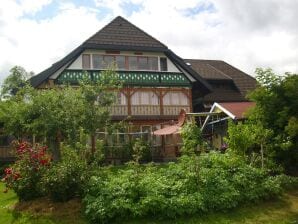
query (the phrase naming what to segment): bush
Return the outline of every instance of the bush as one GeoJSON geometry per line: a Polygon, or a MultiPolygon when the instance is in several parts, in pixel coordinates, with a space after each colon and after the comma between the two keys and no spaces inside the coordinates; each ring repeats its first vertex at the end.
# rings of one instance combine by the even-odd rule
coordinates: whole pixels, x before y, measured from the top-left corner
{"type": "Polygon", "coordinates": [[[52,162],[51,156],[47,152],[47,147],[45,146],[35,145],[33,148],[28,142],[15,142],[17,158],[16,162],[9,168],[5,168],[5,175],[4,179],[6,186],[7,190],[12,188],[18,196],[20,200],[30,200],[44,195],[40,183],[40,181],[45,172],[51,167],[52,162]]]}
{"type": "Polygon", "coordinates": [[[42,179],[42,185],[44,190],[46,194],[50,196],[52,200],[57,201],[66,201],[72,198],[77,197],[82,195],[84,185],[86,177],[86,164],[84,160],[82,160],[74,150],[66,147],[62,148],[62,160],[54,164],[51,169],[47,170],[45,174],[42,179]]]}
{"type": "Polygon", "coordinates": [[[183,215],[189,215],[201,212],[220,210],[224,210],[235,207],[241,203],[252,202],[259,200],[277,196],[281,193],[281,182],[278,177],[271,177],[263,170],[251,167],[242,160],[229,154],[210,153],[199,156],[183,156],[178,163],[169,163],[167,167],[163,166],[161,167],[150,164],[143,166],[135,164],[130,164],[127,169],[119,170],[115,172],[108,169],[103,169],[91,177],[83,200],[85,207],[85,213],[88,219],[93,223],[104,223],[114,219],[124,219],[130,217],[140,217],[151,216],[163,218],[173,218],[183,215]]]}

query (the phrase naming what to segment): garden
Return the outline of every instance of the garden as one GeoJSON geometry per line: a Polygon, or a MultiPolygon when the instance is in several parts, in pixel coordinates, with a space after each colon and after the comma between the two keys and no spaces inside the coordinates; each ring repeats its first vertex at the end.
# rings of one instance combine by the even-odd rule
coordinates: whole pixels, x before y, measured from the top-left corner
{"type": "MultiPolygon", "coordinates": [[[[249,207],[271,208],[272,204],[279,204],[286,194],[293,202],[293,212],[284,214],[289,222],[298,221],[296,190],[298,185],[297,171],[298,157],[298,112],[297,92],[298,80],[297,75],[286,74],[282,76],[275,75],[271,70],[257,69],[257,78],[259,85],[256,90],[249,94],[249,98],[256,102],[256,107],[249,112],[247,121],[237,124],[230,122],[226,140],[228,147],[225,152],[213,150],[207,152],[195,150],[199,144],[203,149],[205,142],[196,123],[188,123],[183,126],[181,133],[183,142],[182,155],[176,162],[161,163],[143,162],[150,154],[150,147],[140,138],[131,142],[129,148],[126,144],[121,151],[129,155],[130,161],[117,166],[105,163],[106,153],[105,143],[95,138],[98,127],[103,127],[111,133],[126,125],[124,121],[118,124],[110,122],[108,109],[115,99],[115,95],[107,90],[121,88],[120,84],[114,71],[107,71],[100,82],[94,83],[84,80],[78,88],[68,87],[50,89],[46,91],[35,90],[25,85],[7,99],[0,102],[0,121],[5,132],[15,137],[13,144],[17,158],[13,164],[5,165],[3,172],[3,197],[7,197],[8,207],[19,201],[10,212],[15,218],[22,215],[23,223],[30,223],[30,215],[20,212],[18,208],[41,200],[53,205],[54,210],[57,203],[61,206],[67,204],[80,214],[74,222],[81,223],[119,223],[157,220],[161,223],[173,220],[183,223],[186,219],[191,223],[237,223],[237,219],[224,222],[225,215],[234,212],[239,215],[238,219],[245,218],[241,211],[259,214],[256,210],[249,210],[249,207]],[[218,215],[223,220],[215,220],[214,214],[218,215]]],[[[43,222],[37,217],[36,223],[56,223],[47,217],[43,222]]],[[[64,223],[74,223],[69,214],[64,223]]],[[[5,217],[6,210],[0,207],[0,212],[5,217]]],[[[251,223],[258,223],[253,216],[251,223]]]]}

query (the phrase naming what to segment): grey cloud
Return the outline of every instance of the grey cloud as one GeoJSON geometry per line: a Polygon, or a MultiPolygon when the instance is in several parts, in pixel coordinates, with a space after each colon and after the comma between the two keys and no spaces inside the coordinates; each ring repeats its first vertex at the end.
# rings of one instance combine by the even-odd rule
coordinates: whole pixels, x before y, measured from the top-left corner
{"type": "Polygon", "coordinates": [[[272,1],[264,0],[222,0],[220,1],[214,1],[215,7],[227,18],[228,22],[235,24],[240,27],[244,30],[251,31],[266,31],[274,29],[286,30],[291,29],[297,31],[298,29],[297,23],[296,21],[297,19],[298,1],[294,0],[270,0],[272,1]]]}

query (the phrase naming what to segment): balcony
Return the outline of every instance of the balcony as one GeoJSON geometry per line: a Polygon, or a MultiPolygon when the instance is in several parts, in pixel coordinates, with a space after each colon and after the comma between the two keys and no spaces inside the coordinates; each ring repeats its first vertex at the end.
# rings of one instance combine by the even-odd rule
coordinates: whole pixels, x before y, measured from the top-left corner
{"type": "MultiPolygon", "coordinates": [[[[187,87],[191,86],[191,84],[187,77],[183,73],[175,72],[164,72],[142,71],[116,71],[120,80],[124,82],[125,85],[146,86],[176,86],[187,87]]],[[[84,78],[91,79],[89,80],[97,81],[101,79],[101,73],[104,71],[98,70],[89,70],[85,71],[81,70],[75,70],[65,69],[59,76],[55,82],[58,84],[78,84],[80,80],[84,78]]]]}
{"type": "Polygon", "coordinates": [[[160,115],[160,106],[158,105],[132,105],[131,108],[131,115],[160,115]]]}
{"type": "Polygon", "coordinates": [[[163,108],[163,115],[179,115],[179,114],[181,110],[181,109],[185,109],[187,113],[190,112],[190,108],[189,105],[174,105],[176,106],[169,105],[171,106],[167,105],[164,105],[163,108]]]}
{"type": "Polygon", "coordinates": [[[186,110],[186,112],[190,112],[190,106],[188,105],[177,105],[163,106],[163,108],[162,109],[160,105],[132,105],[130,109],[130,111],[127,105],[115,105],[110,107],[110,112],[112,116],[153,116],[157,115],[162,116],[178,116],[182,108],[186,110]]]}

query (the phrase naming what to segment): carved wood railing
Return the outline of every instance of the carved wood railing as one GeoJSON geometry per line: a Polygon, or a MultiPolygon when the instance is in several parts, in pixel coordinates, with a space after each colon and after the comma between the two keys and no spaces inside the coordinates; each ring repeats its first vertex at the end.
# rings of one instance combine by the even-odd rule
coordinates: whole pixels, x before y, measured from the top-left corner
{"type": "Polygon", "coordinates": [[[131,108],[131,115],[160,115],[160,105],[132,105],[131,108]]]}
{"type": "Polygon", "coordinates": [[[116,116],[140,115],[146,116],[147,115],[173,115],[177,115],[178,116],[182,108],[186,110],[186,112],[190,112],[190,106],[188,105],[164,105],[163,108],[163,114],[161,114],[160,107],[160,105],[131,105],[131,114],[128,113],[128,106],[124,105],[114,105],[110,107],[110,111],[111,115],[116,116]]]}
{"type": "Polygon", "coordinates": [[[181,110],[181,109],[185,109],[187,111],[185,112],[190,112],[190,106],[188,105],[164,105],[163,108],[163,115],[179,115],[179,114],[181,110]]]}
{"type": "Polygon", "coordinates": [[[110,112],[111,115],[118,116],[127,116],[128,114],[128,109],[127,105],[114,105],[109,108],[110,112]]]}

